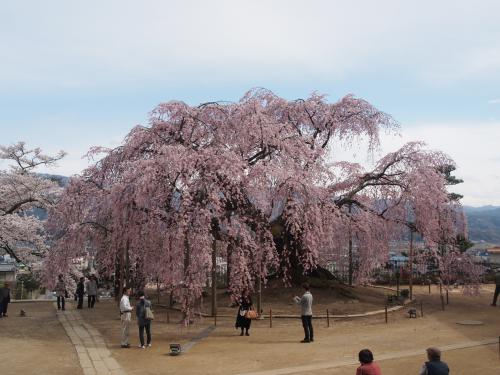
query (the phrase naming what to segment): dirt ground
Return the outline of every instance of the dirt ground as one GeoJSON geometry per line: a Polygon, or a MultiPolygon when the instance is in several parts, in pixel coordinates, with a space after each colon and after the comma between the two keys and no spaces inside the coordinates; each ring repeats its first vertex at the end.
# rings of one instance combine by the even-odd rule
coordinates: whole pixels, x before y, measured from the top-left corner
{"type": "MultiPolygon", "coordinates": [[[[221,375],[253,373],[274,374],[280,369],[280,374],[339,375],[355,374],[357,352],[365,347],[372,350],[382,369],[384,375],[417,374],[425,358],[425,348],[431,345],[441,347],[459,344],[470,347],[443,351],[443,359],[448,362],[453,375],[487,375],[500,374],[499,344],[479,345],[475,342],[486,340],[497,340],[500,335],[500,307],[494,308],[489,306],[492,290],[491,286],[485,288],[479,297],[464,296],[458,291],[450,292],[450,304],[442,311],[437,288],[433,287],[432,294],[428,295],[427,288],[416,288],[417,308],[423,302],[424,318],[407,319],[406,309],[389,315],[389,321],[386,325],[384,315],[332,321],[329,329],[325,319],[314,320],[315,342],[310,344],[299,344],[303,334],[299,319],[274,319],[272,329],[268,319],[253,322],[249,337],[240,337],[234,327],[234,318],[219,318],[216,328],[205,337],[199,340],[185,353],[176,357],[168,356],[169,343],[178,342],[186,346],[194,337],[213,325],[213,318],[205,318],[188,328],[182,327],[177,323],[181,316],[174,312],[169,313],[170,323],[166,323],[166,310],[157,307],[155,311],[157,318],[152,324],[153,347],[143,350],[137,348],[138,334],[135,322],[131,332],[131,349],[121,349],[119,345],[120,323],[115,301],[100,301],[94,310],[84,309],[81,313],[84,320],[99,330],[115,358],[129,375],[170,374],[213,374],[221,375]],[[484,325],[473,326],[457,325],[461,320],[480,320],[484,325]],[[312,365],[315,369],[301,370],[303,365],[312,365]]],[[[15,344],[20,331],[10,328],[5,332],[1,321],[1,337],[6,332],[7,340],[0,340],[0,360],[7,368],[26,369],[15,374],[35,373],[32,368],[38,368],[37,374],[78,374],[77,361],[69,342],[48,305],[36,320],[38,325],[23,326],[22,345],[26,345],[30,354],[17,354],[8,343],[15,344]],[[35,358],[28,363],[19,361],[21,357],[35,358]],[[44,359],[41,367],[37,361],[44,359]]],[[[227,309],[235,315],[236,309],[227,309]]]]}
{"type": "Polygon", "coordinates": [[[58,321],[52,302],[37,302],[35,303],[10,303],[9,308],[9,317],[0,319],[0,375],[38,375],[42,374],[61,375],[73,374],[78,375],[82,373],[75,350],[72,345],[63,328],[58,321]],[[22,308],[27,312],[27,317],[19,317],[19,313],[22,308]]]}
{"type": "MultiPolygon", "coordinates": [[[[333,321],[328,329],[324,319],[314,321],[315,331],[315,342],[310,344],[299,344],[303,334],[299,319],[273,319],[273,327],[269,329],[269,320],[252,322],[251,337],[240,337],[234,327],[234,319],[218,319],[216,329],[205,338],[196,343],[188,352],[176,357],[168,357],[168,344],[173,342],[188,343],[189,339],[213,324],[212,318],[207,318],[189,328],[184,328],[173,322],[180,317],[172,313],[170,317],[171,324],[165,324],[165,313],[160,308],[155,309],[160,320],[153,323],[153,347],[146,350],[134,348],[124,350],[119,348],[119,322],[112,302],[99,303],[99,311],[84,311],[85,318],[103,334],[116,359],[126,369],[128,374],[212,374],[225,375],[288,368],[310,364],[324,365],[323,369],[294,373],[315,375],[332,374],[354,374],[356,365],[324,369],[330,364],[356,359],[357,353],[361,348],[370,348],[376,356],[408,351],[422,352],[414,355],[403,354],[402,358],[379,361],[385,375],[400,375],[417,373],[425,358],[425,348],[432,345],[441,346],[498,338],[500,334],[500,308],[490,307],[491,290],[486,290],[478,297],[463,296],[459,291],[450,293],[450,304],[442,311],[439,297],[435,286],[430,297],[426,288],[417,288],[417,298],[423,301],[424,318],[408,319],[406,309],[389,315],[389,322],[386,326],[384,315],[358,319],[333,321]],[[483,326],[462,326],[455,322],[467,319],[483,321],[483,326]]],[[[467,374],[500,374],[500,363],[497,344],[446,351],[443,356],[450,366],[454,375],[467,374]]],[[[136,327],[132,332],[132,342],[138,343],[136,327]]]]}

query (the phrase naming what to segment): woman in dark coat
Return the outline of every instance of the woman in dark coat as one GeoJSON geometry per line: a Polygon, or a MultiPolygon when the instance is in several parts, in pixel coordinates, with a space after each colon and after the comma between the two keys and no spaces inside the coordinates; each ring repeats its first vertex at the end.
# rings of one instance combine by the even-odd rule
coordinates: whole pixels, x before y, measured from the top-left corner
{"type": "Polygon", "coordinates": [[[244,329],[245,331],[245,335],[249,337],[249,331],[251,324],[251,319],[246,318],[245,313],[252,308],[252,301],[250,296],[247,290],[244,290],[238,302],[239,307],[235,325],[236,328],[240,328],[241,330],[240,336],[244,336],[244,329]]]}

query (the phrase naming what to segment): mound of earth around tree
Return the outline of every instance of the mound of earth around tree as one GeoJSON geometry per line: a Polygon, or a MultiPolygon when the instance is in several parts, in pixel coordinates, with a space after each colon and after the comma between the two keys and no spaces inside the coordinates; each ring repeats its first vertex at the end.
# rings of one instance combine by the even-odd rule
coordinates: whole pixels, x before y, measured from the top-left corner
{"type": "MultiPolygon", "coordinates": [[[[330,287],[317,287],[310,288],[314,299],[313,310],[316,315],[325,315],[328,308],[330,315],[336,315],[359,314],[371,311],[383,309],[386,303],[388,294],[395,294],[389,290],[368,287],[354,286],[352,287],[332,282],[330,287]]],[[[300,308],[293,300],[293,296],[301,296],[305,291],[299,287],[284,287],[272,284],[262,290],[262,307],[263,313],[267,315],[271,309],[274,316],[285,315],[300,315],[300,308]]],[[[225,289],[218,289],[217,296],[218,315],[223,316],[236,314],[236,310],[229,294],[225,289]]],[[[202,313],[207,314],[211,314],[211,297],[208,293],[202,300],[202,313]]],[[[165,306],[169,306],[169,297],[161,295],[160,304],[165,306]]],[[[151,300],[157,303],[157,296],[155,290],[150,290],[151,300]]],[[[256,308],[258,296],[255,292],[252,296],[254,305],[256,308]]],[[[178,307],[178,303],[173,306],[178,307]]]]}

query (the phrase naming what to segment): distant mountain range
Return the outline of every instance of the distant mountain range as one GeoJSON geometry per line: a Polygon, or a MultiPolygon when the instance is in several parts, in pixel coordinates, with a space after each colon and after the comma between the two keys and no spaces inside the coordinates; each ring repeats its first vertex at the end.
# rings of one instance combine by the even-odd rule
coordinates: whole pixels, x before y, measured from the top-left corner
{"type": "Polygon", "coordinates": [[[469,237],[471,241],[476,242],[482,241],[496,244],[500,244],[500,206],[495,206],[487,205],[489,206],[476,207],[464,206],[464,210],[468,221],[469,233],[469,237]]]}

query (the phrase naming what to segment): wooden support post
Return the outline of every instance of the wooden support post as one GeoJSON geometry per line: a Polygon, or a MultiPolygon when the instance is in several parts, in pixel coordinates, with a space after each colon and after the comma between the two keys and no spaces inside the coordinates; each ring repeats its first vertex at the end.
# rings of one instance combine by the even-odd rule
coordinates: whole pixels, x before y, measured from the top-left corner
{"type": "Polygon", "coordinates": [[[411,301],[413,298],[413,231],[414,230],[410,229],[410,246],[409,253],[410,251],[409,258],[409,297],[411,301]]]}
{"type": "Polygon", "coordinates": [[[270,309],[269,312],[269,325],[271,329],[272,327],[272,309],[270,309]]]}
{"type": "Polygon", "coordinates": [[[329,315],[329,311],[327,308],[326,312],[327,322],[327,327],[330,327],[330,320],[329,315]]]}
{"type": "Polygon", "coordinates": [[[156,281],[157,287],[157,302],[159,305],[160,301],[160,287],[159,280],[158,276],[156,281]]]}
{"type": "Polygon", "coordinates": [[[387,325],[388,321],[388,308],[386,304],[385,309],[385,322],[387,325]]]}
{"type": "Polygon", "coordinates": [[[214,326],[217,326],[217,313],[215,313],[214,318],[214,326]]]}
{"type": "Polygon", "coordinates": [[[211,289],[211,308],[212,316],[216,317],[217,313],[217,270],[216,266],[217,256],[217,251],[216,240],[214,239],[212,243],[212,258],[211,281],[212,282],[211,289]]]}
{"type": "Polygon", "coordinates": [[[440,300],[441,298],[442,311],[446,310],[445,309],[444,297],[441,293],[440,300]]]}
{"type": "Polygon", "coordinates": [[[258,293],[257,302],[257,310],[259,317],[262,315],[262,281],[260,275],[259,275],[257,279],[257,289],[258,293]]]}
{"type": "Polygon", "coordinates": [[[424,317],[423,308],[423,301],[420,301],[420,307],[421,313],[421,317],[424,317]]]}
{"type": "Polygon", "coordinates": [[[429,296],[431,293],[431,283],[429,280],[428,290],[429,296]]]}
{"type": "Polygon", "coordinates": [[[448,306],[449,302],[449,296],[448,289],[446,289],[446,303],[448,306]]]}

